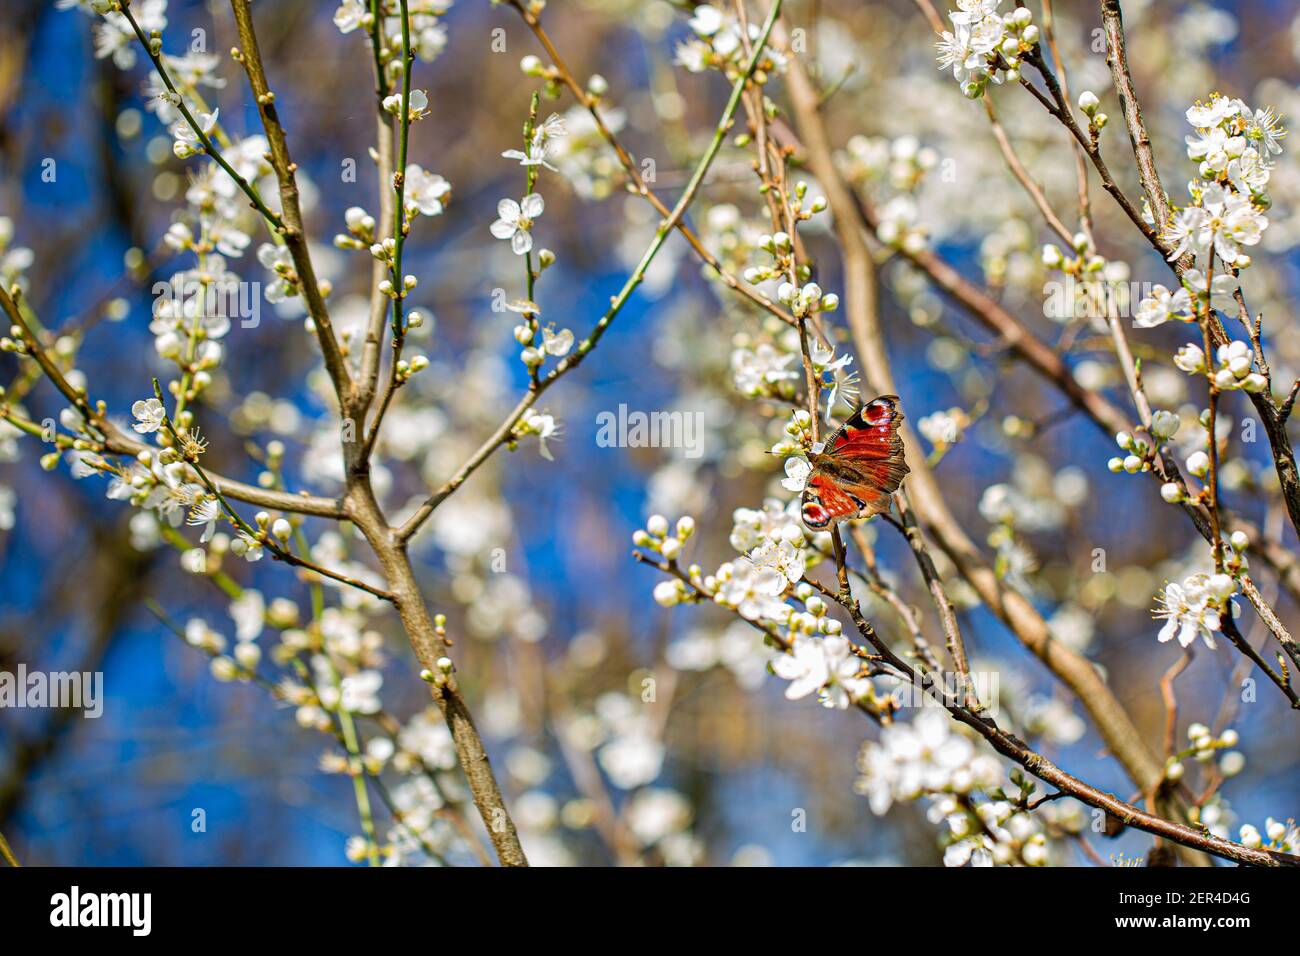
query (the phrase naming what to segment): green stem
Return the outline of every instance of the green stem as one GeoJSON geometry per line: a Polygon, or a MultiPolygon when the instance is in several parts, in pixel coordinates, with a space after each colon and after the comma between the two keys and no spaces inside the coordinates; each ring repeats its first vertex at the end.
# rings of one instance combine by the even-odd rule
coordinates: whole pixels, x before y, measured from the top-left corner
{"type": "Polygon", "coordinates": [[[283,220],[266,206],[257,192],[226,160],[211,138],[200,126],[186,104],[184,97],[176,88],[162,60],[161,55],[154,52],[150,40],[145,35],[133,16],[128,5],[122,4],[119,10],[126,18],[167,89],[176,99],[175,104],[207,154],[228,174],[262,216],[281,232],[286,229],[283,220]]]}

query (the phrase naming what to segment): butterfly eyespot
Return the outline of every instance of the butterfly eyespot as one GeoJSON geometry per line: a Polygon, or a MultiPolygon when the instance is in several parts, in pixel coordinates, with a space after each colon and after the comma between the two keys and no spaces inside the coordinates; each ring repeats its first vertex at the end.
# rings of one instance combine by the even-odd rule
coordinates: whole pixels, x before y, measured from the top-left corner
{"type": "Polygon", "coordinates": [[[825,527],[830,521],[830,512],[819,503],[809,502],[802,506],[802,516],[805,524],[812,528],[817,529],[825,527]]]}

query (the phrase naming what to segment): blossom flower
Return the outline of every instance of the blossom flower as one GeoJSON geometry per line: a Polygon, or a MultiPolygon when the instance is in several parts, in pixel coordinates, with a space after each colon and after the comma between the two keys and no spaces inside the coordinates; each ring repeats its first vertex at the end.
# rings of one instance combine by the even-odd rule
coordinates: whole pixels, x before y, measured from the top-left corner
{"type": "Polygon", "coordinates": [[[1241,193],[1262,198],[1271,177],[1273,167],[1253,148],[1248,148],[1239,156],[1229,161],[1226,173],[1230,184],[1241,193]]]}
{"type": "Polygon", "coordinates": [[[1207,103],[1198,102],[1188,109],[1185,114],[1189,124],[1196,128],[1205,130],[1221,126],[1226,121],[1239,114],[1241,109],[1240,101],[1216,95],[1207,103]]]}
{"type": "Polygon", "coordinates": [[[1000,772],[996,758],[976,751],[974,744],[954,726],[945,711],[925,706],[910,723],[897,722],[882,729],[879,743],[870,741],[863,744],[858,759],[859,778],[854,788],[867,798],[872,812],[877,815],[885,814],[895,801],[911,801],[925,794],[944,793],[968,793],[976,787],[997,785],[1000,772]]]}
{"type": "MultiPolygon", "coordinates": [[[[1209,281],[1209,300],[1213,308],[1223,310],[1236,308],[1234,295],[1240,285],[1238,278],[1230,273],[1220,273],[1209,281]]],[[[1184,273],[1182,279],[1183,291],[1187,292],[1203,305],[1206,299],[1207,281],[1205,274],[1199,269],[1191,268],[1184,273]]]]}
{"type": "Polygon", "coordinates": [[[1205,354],[1199,346],[1190,343],[1180,347],[1174,358],[1174,364],[1180,369],[1190,374],[1202,372],[1205,368],[1205,354]]]}
{"type": "Polygon", "coordinates": [[[824,640],[801,635],[794,639],[789,653],[778,655],[772,662],[773,671],[779,677],[791,682],[785,691],[786,698],[793,700],[800,699],[818,691],[831,679],[831,668],[824,640]]]}
{"type": "Polygon", "coordinates": [[[398,744],[404,750],[419,757],[425,768],[447,770],[455,767],[457,758],[453,738],[444,720],[422,711],[410,720],[398,733],[398,744]]]}
{"type": "Polygon", "coordinates": [[[850,409],[856,407],[860,393],[859,378],[857,372],[849,370],[845,367],[840,367],[834,372],[831,387],[827,390],[825,419],[828,424],[833,420],[833,414],[837,404],[841,404],[850,409]]]}
{"type": "Polygon", "coordinates": [[[562,329],[557,332],[548,326],[542,330],[543,340],[543,350],[552,356],[561,357],[568,353],[572,347],[574,339],[573,333],[568,329],[562,329]]]}
{"type": "Polygon", "coordinates": [[[549,163],[547,159],[550,147],[546,141],[534,139],[529,145],[527,151],[516,149],[505,150],[501,154],[503,158],[515,159],[523,166],[542,166],[558,173],[558,169],[549,163]]]}
{"type": "MultiPolygon", "coordinates": [[[[202,148],[201,141],[198,133],[190,124],[188,120],[182,118],[172,125],[171,131],[174,138],[173,151],[177,157],[183,159],[193,155],[202,148]]],[[[214,109],[211,113],[198,113],[195,117],[198,127],[205,137],[209,135],[217,123],[219,111],[214,109]]]]}
{"type": "Polygon", "coordinates": [[[806,562],[803,550],[797,547],[789,540],[777,541],[769,540],[750,553],[749,558],[758,568],[771,568],[777,570],[791,586],[797,583],[803,578],[806,562]]]}
{"type": "Polygon", "coordinates": [[[441,175],[429,173],[417,164],[409,164],[405,169],[404,203],[408,215],[412,215],[416,212],[428,216],[440,215],[444,211],[445,202],[451,191],[451,186],[441,175]]]}
{"type": "Polygon", "coordinates": [[[1266,844],[1264,837],[1266,835],[1268,848],[1282,852],[1294,854],[1300,849],[1300,829],[1292,819],[1282,822],[1270,817],[1266,820],[1264,835],[1262,836],[1257,828],[1248,824],[1240,828],[1241,841],[1243,845],[1254,848],[1258,848],[1266,844]]]}
{"type": "Polygon", "coordinates": [[[955,21],[955,32],[944,31],[936,44],[940,69],[951,68],[954,78],[960,84],[964,85],[970,80],[984,75],[988,57],[993,53],[1001,36],[1001,22],[996,16],[973,23],[967,22],[956,23],[956,15],[952,15],[955,21]]]}
{"type": "MultiPolygon", "coordinates": [[[[222,150],[222,155],[230,165],[242,178],[251,183],[271,174],[273,170],[266,156],[270,152],[269,144],[265,136],[259,134],[242,138],[222,150]]],[[[226,174],[214,172],[213,186],[219,195],[231,199],[242,196],[238,186],[226,174]]],[[[221,210],[226,219],[234,216],[234,208],[225,208],[221,210]]]]}
{"type": "MultiPolygon", "coordinates": [[[[103,13],[103,20],[95,25],[95,55],[97,59],[111,57],[116,67],[125,70],[131,69],[136,62],[137,37],[127,18],[118,11],[106,11],[104,6],[97,11],[103,13]]],[[[144,0],[132,5],[132,13],[141,30],[148,36],[154,31],[162,31],[167,25],[166,9],[168,0],[144,0]]]]}
{"type": "Polygon", "coordinates": [[[259,246],[257,257],[261,264],[275,273],[276,277],[266,288],[264,292],[267,301],[275,304],[283,301],[288,297],[297,295],[298,291],[296,275],[293,271],[293,266],[291,254],[287,246],[281,246],[270,243],[264,243],[259,246]]]}
{"type": "Polygon", "coordinates": [[[262,543],[241,530],[235,538],[230,543],[231,552],[251,563],[261,560],[264,550],[262,543]]]}
{"type": "Polygon", "coordinates": [[[970,419],[964,410],[955,407],[944,411],[935,412],[921,419],[918,423],[918,430],[935,448],[945,448],[959,442],[965,429],[970,423],[970,419]]]}
{"type": "Polygon", "coordinates": [[[798,380],[798,372],[792,367],[797,358],[795,353],[778,351],[773,345],[763,342],[753,349],[741,347],[732,351],[731,364],[734,386],[744,395],[752,397],[768,394],[771,387],[798,380]]]}
{"type": "Polygon", "coordinates": [[[1228,165],[1230,150],[1232,155],[1239,156],[1246,147],[1244,138],[1231,136],[1225,129],[1217,127],[1200,131],[1196,136],[1186,136],[1187,152],[1189,158],[1201,162],[1204,172],[1223,172],[1228,165]]]}
{"type": "Polygon", "coordinates": [[[367,11],[365,6],[358,0],[343,0],[333,15],[333,21],[342,34],[347,34],[361,26],[362,20],[367,11]]]}
{"type": "Polygon", "coordinates": [[[547,161],[548,156],[555,146],[557,140],[565,135],[566,129],[564,117],[554,113],[536,127],[529,142],[527,151],[512,149],[501,153],[504,158],[517,159],[522,166],[543,166],[558,173],[558,169],[547,161]]]}
{"type": "Polygon", "coordinates": [[[644,845],[649,846],[665,840],[689,826],[692,816],[690,804],[679,792],[660,787],[642,789],[629,800],[626,812],[628,826],[634,836],[644,845]]]}
{"type": "Polygon", "coordinates": [[[797,501],[787,505],[770,498],[761,509],[738,508],[733,513],[733,528],[729,538],[730,544],[737,552],[745,553],[770,540],[781,540],[789,536],[788,540],[797,543],[803,540],[803,527],[797,515],[797,501]]]}
{"type": "Polygon", "coordinates": [[[1034,816],[1006,799],[986,800],[971,807],[961,805],[951,795],[937,798],[928,815],[932,822],[945,821],[952,841],[946,848],[943,857],[945,867],[986,867],[1021,864],[1029,866],[1045,865],[1048,858],[1046,838],[1041,825],[1034,816]]]}
{"type": "Polygon", "coordinates": [[[747,558],[742,557],[719,567],[717,576],[721,583],[715,596],[715,600],[734,609],[747,620],[753,621],[761,619],[774,620],[789,616],[789,606],[779,599],[788,584],[787,579],[773,567],[759,567],[747,558]]]}
{"type": "Polygon", "coordinates": [[[8,217],[0,217],[0,279],[9,284],[20,283],[24,272],[31,266],[35,259],[33,251],[28,248],[19,246],[9,247],[13,237],[13,221],[8,217]]]}
{"type": "Polygon", "coordinates": [[[959,11],[948,14],[954,26],[953,31],[943,31],[936,44],[939,69],[952,69],[954,78],[968,96],[977,96],[989,80],[999,84],[1008,78],[1014,78],[1020,55],[1032,49],[1038,41],[1038,28],[1032,24],[1032,16],[1027,8],[1020,7],[1003,18],[996,13],[1001,0],[958,0],[959,11]]]}
{"type": "Polygon", "coordinates": [[[793,492],[800,492],[804,489],[807,479],[811,472],[811,466],[805,458],[796,456],[787,459],[784,468],[786,476],[781,483],[783,487],[793,492]]]}
{"type": "Polygon", "coordinates": [[[497,238],[510,241],[512,250],[518,255],[523,255],[533,248],[533,240],[531,230],[535,219],[544,212],[544,200],[540,194],[531,193],[519,202],[503,198],[498,205],[498,218],[491,226],[491,234],[497,238]]]}
{"type": "Polygon", "coordinates": [[[263,632],[266,610],[265,601],[260,591],[246,587],[229,606],[229,614],[235,623],[236,633],[236,640],[241,642],[254,640],[263,632]]]}
{"type": "Polygon", "coordinates": [[[133,425],[134,430],[140,434],[155,432],[161,427],[165,416],[165,410],[161,402],[156,397],[135,402],[132,406],[132,414],[138,420],[133,425]]]}
{"type": "Polygon", "coordinates": [[[894,197],[882,206],[879,212],[880,222],[877,232],[882,242],[914,252],[924,248],[925,242],[924,234],[917,225],[919,216],[916,200],[910,195],[902,194],[894,197]]]}
{"type": "Polygon", "coordinates": [[[722,11],[705,3],[695,7],[693,15],[688,22],[688,26],[695,32],[703,37],[710,37],[716,34],[723,26],[726,20],[722,11]]]}
{"type": "Polygon", "coordinates": [[[1272,108],[1257,109],[1251,114],[1247,106],[1243,111],[1244,127],[1244,134],[1248,140],[1260,143],[1268,154],[1280,154],[1282,150],[1281,141],[1288,133],[1281,125],[1280,118],[1272,108]]]}
{"type": "Polygon", "coordinates": [[[1189,647],[1199,635],[1212,650],[1215,646],[1213,633],[1221,628],[1221,613],[1228,598],[1235,589],[1235,584],[1227,575],[1198,573],[1187,577],[1182,583],[1168,582],[1159,597],[1160,604],[1153,614],[1166,620],[1157,639],[1164,644],[1176,636],[1181,647],[1189,647]]]}
{"type": "Polygon", "coordinates": [[[630,733],[620,734],[600,748],[598,755],[599,763],[615,786],[624,790],[631,790],[654,781],[661,772],[666,753],[664,745],[652,735],[650,726],[642,726],[630,733]]]}
{"type": "Polygon", "coordinates": [[[539,452],[547,461],[553,461],[554,459],[546,443],[548,439],[558,439],[561,428],[552,415],[543,413],[535,413],[528,416],[525,422],[526,427],[530,433],[537,435],[539,442],[539,452]]]}
{"type": "Polygon", "coordinates": [[[382,705],[378,693],[383,681],[382,674],[374,670],[364,670],[345,677],[340,681],[340,707],[349,713],[370,714],[378,713],[382,705]]]}
{"type": "MultiPolygon", "coordinates": [[[[409,121],[417,121],[428,114],[428,97],[424,90],[412,89],[410,93],[409,106],[407,114],[409,121]]],[[[386,96],[382,102],[382,106],[385,111],[399,117],[402,115],[403,95],[400,91],[386,96]]]]}
{"type": "Polygon", "coordinates": [[[193,502],[186,520],[187,524],[193,526],[205,526],[200,539],[202,543],[207,543],[213,536],[222,513],[220,504],[214,495],[201,495],[193,502]]]}
{"type": "Polygon", "coordinates": [[[1151,296],[1141,300],[1134,314],[1134,326],[1140,328],[1152,328],[1163,324],[1171,318],[1175,318],[1181,321],[1191,321],[1196,318],[1191,313],[1191,298],[1186,289],[1181,288],[1176,292],[1172,292],[1164,286],[1158,284],[1153,287],[1151,296]]]}

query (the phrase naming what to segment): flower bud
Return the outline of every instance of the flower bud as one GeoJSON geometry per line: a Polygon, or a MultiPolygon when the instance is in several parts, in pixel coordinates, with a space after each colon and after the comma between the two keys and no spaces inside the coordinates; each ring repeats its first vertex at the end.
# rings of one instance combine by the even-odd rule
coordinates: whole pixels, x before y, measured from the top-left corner
{"type": "Polygon", "coordinates": [[[1219,762],[1219,770],[1226,777],[1231,777],[1235,776],[1241,772],[1245,765],[1245,757],[1239,752],[1235,751],[1231,751],[1223,755],[1219,762]]]}
{"type": "Polygon", "coordinates": [[[261,649],[255,642],[248,641],[238,643],[234,650],[234,656],[236,660],[245,670],[252,671],[257,667],[262,655],[261,649]]]}
{"type": "Polygon", "coordinates": [[[1158,410],[1152,414],[1151,432],[1154,437],[1162,441],[1172,438],[1179,431],[1181,420],[1177,414],[1164,410],[1158,410]]]}
{"type": "Polygon", "coordinates": [[[661,581],[653,588],[653,598],[658,605],[665,607],[671,607],[677,605],[680,601],[679,582],[675,580],[661,581]]]}
{"type": "Polygon", "coordinates": [[[1235,593],[1236,589],[1236,583],[1233,578],[1226,574],[1215,574],[1210,576],[1208,583],[1211,592],[1221,601],[1225,601],[1235,593]]]}

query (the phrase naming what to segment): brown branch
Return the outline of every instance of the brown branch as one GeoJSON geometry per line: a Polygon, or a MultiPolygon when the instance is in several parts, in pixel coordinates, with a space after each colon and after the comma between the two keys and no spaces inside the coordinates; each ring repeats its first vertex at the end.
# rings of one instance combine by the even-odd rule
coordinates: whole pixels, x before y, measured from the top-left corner
{"type": "MultiPolygon", "coordinates": [[[[924,524],[984,602],[1039,659],[1079,698],[1111,751],[1141,789],[1147,789],[1162,777],[1163,770],[1116,697],[1087,659],[1052,638],[1045,620],[1029,601],[1012,589],[1006,589],[952,514],[906,422],[901,426],[911,472],[907,480],[907,496],[924,524]]],[[[809,166],[826,192],[845,264],[846,300],[849,322],[866,380],[879,392],[896,393],[879,321],[872,261],[859,227],[859,217],[874,232],[876,227],[865,206],[850,191],[835,166],[824,123],[816,108],[816,93],[797,59],[791,61],[787,82],[809,166]]],[[[1101,397],[1081,388],[1057,355],[1029,334],[997,304],[970,286],[952,269],[927,250],[914,254],[929,266],[924,271],[943,276],[948,288],[961,294],[984,314],[1000,314],[1003,337],[1034,366],[1058,382],[1075,404],[1110,419],[1122,418],[1101,397]]]]}
{"type": "MultiPolygon", "coordinates": [[[[515,427],[546,389],[563,376],[577,367],[598,343],[644,278],[646,272],[669,234],[681,224],[687,210],[693,202],[732,122],[743,93],[757,67],[782,1],[776,0],[750,57],[746,68],[733,84],[730,97],[715,128],[712,140],[696,166],[691,179],[672,210],[668,210],[641,259],[590,333],[542,379],[531,382],[527,391],[509,415],[444,485],[430,495],[395,533],[396,540],[403,545],[415,534],[436,508],[488,459],[494,451],[513,437],[515,427]]],[[[519,8],[530,23],[537,23],[531,13],[519,8]]],[[[598,112],[592,104],[591,108],[599,123],[598,112]]],[[[539,25],[534,29],[542,36],[539,25]]]]}
{"type": "MultiPolygon", "coordinates": [[[[647,200],[660,215],[666,217],[670,215],[670,209],[649,187],[641,176],[635,161],[608,126],[599,108],[599,101],[588,94],[579,83],[535,14],[521,0],[509,0],[541,44],[550,60],[559,80],[591,115],[599,134],[613,150],[631,184],[631,191],[647,200]]],[[[751,302],[791,326],[796,324],[794,318],[784,309],[727,271],[684,220],[680,220],[673,225],[686,240],[697,257],[701,259],[725,285],[751,302]]]]}
{"type": "MultiPolygon", "coordinates": [[[[1118,0],[1100,0],[1108,38],[1108,60],[1126,119],[1142,185],[1152,210],[1155,226],[1150,225],[1115,181],[1101,154],[1100,139],[1084,132],[1075,119],[1070,105],[1051,68],[1039,52],[1027,55],[1024,60],[1037,68],[1049,92],[1045,95],[1022,75],[1021,83],[1047,110],[1063,124],[1087,155],[1100,176],[1103,187],[1113,198],[1155,250],[1165,259],[1169,250],[1161,233],[1169,218],[1168,205],[1150,147],[1150,141],[1135,92],[1124,46],[1122,19],[1118,0]]],[[[1248,396],[1259,415],[1269,440],[1284,502],[1293,527],[1300,533],[1300,474],[1285,423],[1272,397],[1270,387],[1248,396]]],[[[1217,316],[1210,331],[1215,345],[1225,344],[1228,336],[1217,316]]],[[[1179,280],[1191,265],[1191,255],[1186,255],[1169,266],[1179,280]]],[[[1243,297],[1238,290],[1239,317],[1249,330],[1252,323],[1243,297]]]]}
{"type": "MultiPolygon", "coordinates": [[[[849,613],[855,627],[883,662],[946,709],[952,717],[980,734],[994,749],[1066,795],[1104,811],[1122,823],[1174,842],[1180,846],[1244,864],[1269,867],[1300,866],[1300,857],[1271,850],[1252,849],[1183,824],[1147,812],[1073,776],[1030,748],[1016,736],[1001,729],[989,715],[972,712],[963,702],[943,692],[941,682],[919,672],[893,651],[864,617],[858,604],[850,595],[838,595],[825,587],[817,587],[821,592],[837,602],[849,613]]],[[[712,601],[712,596],[697,586],[673,563],[659,562],[635,551],[634,556],[642,563],[673,575],[690,589],[697,599],[712,601]]],[[[787,644],[759,622],[740,618],[783,647],[787,644]]]]}
{"type": "Polygon", "coordinates": [[[13,852],[4,836],[0,832],[0,859],[3,859],[7,866],[14,868],[21,868],[21,864],[13,852]]]}
{"type": "MultiPolygon", "coordinates": [[[[13,325],[17,327],[27,352],[54,386],[80,412],[89,427],[95,429],[103,438],[91,438],[98,451],[106,454],[134,456],[153,447],[127,435],[113,425],[100,406],[92,408],[86,395],[73,387],[52,360],[13,298],[0,286],[0,307],[13,325]]],[[[220,492],[228,497],[261,507],[301,514],[338,519],[344,514],[339,500],[304,494],[294,494],[262,488],[208,472],[209,477],[220,492]]]]}
{"type": "Polygon", "coordinates": [[[983,100],[995,139],[1009,168],[1054,232],[1070,247],[1074,245],[1073,235],[1056,215],[1041,188],[1031,177],[1016,153],[1004,129],[998,119],[991,95],[986,90],[983,100]]]}
{"type": "Polygon", "coordinates": [[[270,161],[279,182],[283,224],[282,235],[293,260],[301,295],[314,325],[326,368],[345,416],[348,411],[353,386],[339,347],[315,273],[303,224],[295,173],[297,167],[291,159],[284,129],[279,118],[274,95],[269,88],[254,28],[249,0],[230,0],[241,46],[233,55],[244,66],[270,148],[270,161]]]}
{"type": "MultiPolygon", "coordinates": [[[[374,61],[376,128],[376,162],[379,185],[379,214],[376,218],[377,228],[374,238],[380,245],[393,236],[396,211],[396,194],[392,187],[395,136],[392,115],[383,108],[383,101],[388,94],[388,87],[380,52],[382,45],[382,17],[375,16],[370,35],[374,61]]],[[[382,356],[382,343],[389,301],[378,288],[389,272],[383,260],[372,258],[370,310],[362,352],[359,390],[355,409],[364,417],[376,393],[382,356]]]]}
{"type": "Polygon", "coordinates": [[[1101,0],[1101,12],[1107,40],[1107,60],[1120,102],[1137,164],[1140,181],[1151,209],[1157,231],[1162,229],[1169,223],[1169,205],[1154,159],[1150,138],[1143,120],[1141,107],[1136,95],[1128,62],[1119,0],[1101,0]]]}

